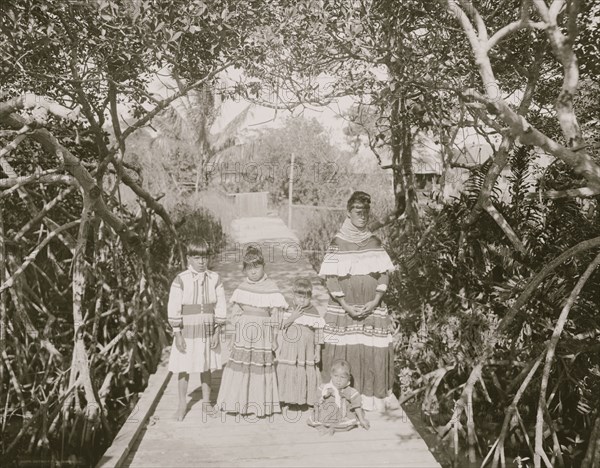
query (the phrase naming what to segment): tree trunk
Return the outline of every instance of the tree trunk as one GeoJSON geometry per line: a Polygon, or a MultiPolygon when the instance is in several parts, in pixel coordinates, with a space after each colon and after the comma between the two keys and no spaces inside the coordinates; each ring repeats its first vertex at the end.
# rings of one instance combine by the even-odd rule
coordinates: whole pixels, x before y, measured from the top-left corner
{"type": "Polygon", "coordinates": [[[402,142],[400,125],[399,120],[399,101],[395,100],[392,105],[391,118],[391,138],[392,160],[393,186],[394,194],[394,198],[396,205],[396,212],[398,211],[400,200],[405,200],[405,194],[404,181],[400,164],[402,151],[402,142]]]}
{"type": "Polygon", "coordinates": [[[448,191],[448,177],[453,154],[453,146],[457,133],[458,135],[459,125],[452,129],[452,136],[450,136],[450,131],[446,130],[442,130],[440,133],[441,143],[441,151],[442,163],[441,174],[439,180],[439,191],[442,203],[444,203],[449,200],[448,191]]]}
{"type": "Polygon", "coordinates": [[[196,197],[198,195],[199,191],[200,182],[202,170],[202,160],[200,163],[196,162],[196,174],[194,192],[196,197]]]}
{"type": "MultiPolygon", "coordinates": [[[[4,202],[0,200],[0,284],[3,284],[5,280],[5,267],[6,263],[4,229],[4,215],[3,211],[4,207],[4,202]]],[[[7,326],[6,303],[5,299],[7,295],[0,291],[0,356],[4,353],[6,345],[6,330],[7,326]]],[[[0,382],[4,382],[4,366],[0,364],[0,382]]]]}
{"type": "Polygon", "coordinates": [[[400,118],[401,152],[401,160],[403,184],[404,188],[406,204],[406,210],[407,216],[415,230],[420,231],[420,217],[417,192],[415,186],[415,181],[413,169],[412,150],[413,135],[412,132],[410,118],[406,105],[405,99],[403,96],[400,100],[400,118]]]}
{"type": "MultiPolygon", "coordinates": [[[[83,208],[76,249],[73,254],[72,292],[74,335],[74,342],[72,364],[69,383],[69,387],[81,385],[84,389],[86,402],[85,413],[88,420],[95,422],[99,416],[100,407],[95,394],[90,374],[89,361],[83,337],[82,327],[84,326],[83,313],[84,296],[86,283],[86,275],[87,263],[85,257],[85,253],[91,217],[93,216],[93,201],[84,195],[83,208]]],[[[73,398],[68,398],[63,410],[67,411],[73,398]]],[[[75,389],[75,398],[77,401],[77,389],[75,389]]]]}

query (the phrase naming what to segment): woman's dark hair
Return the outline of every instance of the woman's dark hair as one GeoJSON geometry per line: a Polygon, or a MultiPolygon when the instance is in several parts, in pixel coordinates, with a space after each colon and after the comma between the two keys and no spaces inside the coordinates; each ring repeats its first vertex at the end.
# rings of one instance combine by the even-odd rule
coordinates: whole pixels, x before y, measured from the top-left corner
{"type": "Polygon", "coordinates": [[[348,200],[347,205],[347,210],[350,211],[353,206],[360,206],[365,208],[370,209],[371,198],[369,194],[361,191],[355,191],[348,200]]]}
{"type": "Polygon", "coordinates": [[[312,297],[312,284],[310,280],[306,278],[297,278],[293,284],[293,291],[295,294],[302,295],[306,297],[312,297]]]}
{"type": "Polygon", "coordinates": [[[186,255],[189,256],[208,256],[212,253],[209,245],[207,241],[203,239],[195,239],[191,240],[188,240],[185,245],[186,255]]]}
{"type": "Polygon", "coordinates": [[[265,264],[264,258],[261,250],[254,246],[249,246],[246,250],[243,259],[243,271],[250,267],[255,267],[260,265],[264,266],[265,264]]]}

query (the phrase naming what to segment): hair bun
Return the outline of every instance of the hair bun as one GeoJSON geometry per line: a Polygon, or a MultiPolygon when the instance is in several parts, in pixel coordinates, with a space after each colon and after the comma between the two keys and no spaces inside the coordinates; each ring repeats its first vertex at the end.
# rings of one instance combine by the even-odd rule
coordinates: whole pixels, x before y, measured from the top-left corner
{"type": "Polygon", "coordinates": [[[263,265],[263,267],[265,263],[264,258],[262,251],[258,246],[251,245],[246,248],[243,258],[243,270],[251,266],[263,265]]]}
{"type": "Polygon", "coordinates": [[[245,255],[252,254],[258,255],[262,255],[262,250],[259,248],[253,245],[251,245],[247,247],[245,251],[245,255]]]}
{"type": "Polygon", "coordinates": [[[368,207],[369,209],[371,201],[371,197],[368,193],[360,191],[354,191],[350,197],[347,202],[347,210],[349,211],[355,205],[368,207]]]}

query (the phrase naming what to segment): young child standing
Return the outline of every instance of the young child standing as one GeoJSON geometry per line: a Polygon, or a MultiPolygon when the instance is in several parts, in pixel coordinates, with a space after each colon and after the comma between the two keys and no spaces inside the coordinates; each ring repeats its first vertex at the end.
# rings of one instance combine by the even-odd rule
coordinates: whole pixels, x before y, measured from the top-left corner
{"type": "Polygon", "coordinates": [[[333,362],[330,371],[331,381],[323,385],[319,389],[321,396],[313,409],[313,413],[308,420],[308,424],[332,435],[335,432],[348,431],[359,425],[368,430],[370,425],[362,408],[362,399],[360,393],[350,386],[351,369],[346,361],[340,359],[333,362]]]}
{"type": "Polygon", "coordinates": [[[319,370],[317,366],[320,360],[320,348],[324,341],[324,331],[325,322],[311,302],[312,296],[312,285],[310,280],[305,278],[297,278],[293,284],[294,304],[294,311],[283,313],[282,331],[279,336],[279,340],[277,364],[277,375],[280,401],[292,405],[314,405],[318,398],[317,389],[321,383],[319,370]]]}
{"type": "Polygon", "coordinates": [[[202,240],[188,242],[186,246],[188,269],[176,276],[171,285],[168,303],[168,321],[174,332],[174,339],[168,367],[171,372],[178,375],[178,388],[179,400],[176,418],[179,422],[184,418],[187,407],[187,392],[190,373],[200,373],[203,399],[204,404],[210,404],[210,386],[211,370],[216,370],[222,367],[219,335],[226,318],[226,301],[223,286],[217,273],[209,270],[208,265],[210,250],[208,243],[202,240]]]}
{"type": "Polygon", "coordinates": [[[278,318],[282,309],[287,309],[288,305],[274,281],[268,278],[264,271],[265,263],[261,250],[252,246],[247,248],[243,258],[243,268],[246,278],[234,292],[230,300],[232,308],[232,320],[235,330],[230,356],[224,371],[217,401],[218,408],[222,411],[243,414],[254,414],[260,417],[281,412],[274,363],[275,338],[279,323],[278,318]]]}

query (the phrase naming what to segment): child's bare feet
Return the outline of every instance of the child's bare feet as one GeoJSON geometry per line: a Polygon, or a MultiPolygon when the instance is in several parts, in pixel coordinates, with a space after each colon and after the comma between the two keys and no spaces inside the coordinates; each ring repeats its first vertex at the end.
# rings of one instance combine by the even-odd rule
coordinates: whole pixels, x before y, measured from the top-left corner
{"type": "Polygon", "coordinates": [[[188,409],[184,406],[179,406],[175,414],[175,417],[177,421],[182,421],[184,418],[186,413],[186,409],[188,409]]]}

